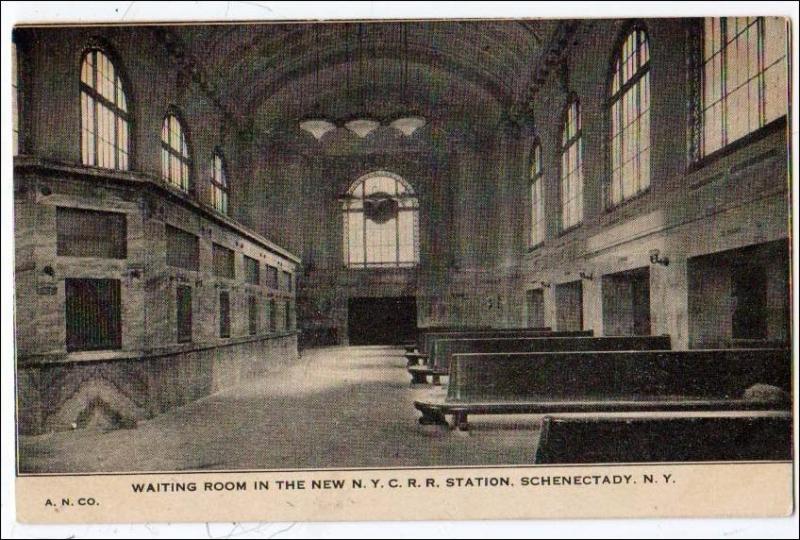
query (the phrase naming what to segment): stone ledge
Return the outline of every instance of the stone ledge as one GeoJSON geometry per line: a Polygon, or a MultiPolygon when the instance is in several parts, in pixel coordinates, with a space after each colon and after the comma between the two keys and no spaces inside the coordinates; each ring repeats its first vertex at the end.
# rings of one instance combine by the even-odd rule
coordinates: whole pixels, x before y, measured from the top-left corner
{"type": "Polygon", "coordinates": [[[297,264],[301,263],[300,258],[261,235],[226,215],[220,213],[206,204],[183,192],[166,184],[160,179],[152,175],[140,172],[111,170],[57,162],[28,155],[21,155],[14,158],[15,178],[18,171],[33,171],[51,175],[58,174],[67,175],[77,178],[90,178],[115,184],[126,184],[154,191],[163,197],[168,197],[202,214],[206,218],[230,229],[268,250],[297,264]]]}
{"type": "Polygon", "coordinates": [[[177,354],[184,354],[218,348],[224,348],[254,342],[276,340],[300,335],[298,331],[291,331],[265,335],[238,337],[218,340],[211,342],[195,342],[150,349],[85,351],[75,352],[59,352],[38,354],[20,355],[16,358],[18,368],[39,367],[49,365],[56,365],[82,363],[105,362],[121,360],[144,360],[177,354]]]}

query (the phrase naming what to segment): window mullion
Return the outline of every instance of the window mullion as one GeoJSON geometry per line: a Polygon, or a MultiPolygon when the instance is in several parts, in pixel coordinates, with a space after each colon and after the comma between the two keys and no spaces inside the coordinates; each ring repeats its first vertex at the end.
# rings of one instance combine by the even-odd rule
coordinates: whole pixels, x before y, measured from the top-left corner
{"type": "Polygon", "coordinates": [[[728,107],[727,78],[729,45],[727,37],[727,18],[720,18],[720,38],[721,48],[720,52],[721,58],[720,62],[721,66],[720,73],[720,92],[721,98],[720,103],[721,127],[721,147],[728,145],[728,119],[727,115],[728,107]]]}
{"type": "MultiPolygon", "coordinates": [[[[98,163],[99,137],[98,114],[97,99],[93,97],[91,106],[93,110],[93,132],[92,136],[93,152],[93,159],[91,165],[97,166],[98,163]]],[[[98,83],[97,76],[97,55],[95,51],[90,52],[92,56],[92,79],[94,88],[96,89],[98,83]]]]}
{"type": "Polygon", "coordinates": [[[759,17],[756,22],[751,28],[754,27],[757,33],[757,60],[758,64],[757,68],[758,86],[758,101],[759,127],[765,125],[766,119],[766,82],[765,71],[767,66],[765,65],[764,26],[764,17],[759,17]]]}
{"type": "Polygon", "coordinates": [[[366,197],[365,196],[365,190],[362,185],[362,191],[361,195],[362,205],[361,203],[362,211],[362,220],[363,251],[363,262],[365,269],[367,266],[367,233],[366,222],[367,218],[365,204],[366,197]]]}

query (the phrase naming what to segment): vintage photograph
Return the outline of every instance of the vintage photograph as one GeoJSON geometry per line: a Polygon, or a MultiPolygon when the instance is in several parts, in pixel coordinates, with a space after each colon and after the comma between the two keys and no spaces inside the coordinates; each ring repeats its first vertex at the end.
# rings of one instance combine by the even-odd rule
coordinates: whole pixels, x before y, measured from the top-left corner
{"type": "MultiPolygon", "coordinates": [[[[643,463],[791,462],[793,433],[790,207],[790,21],[782,16],[749,17],[281,22],[16,25],[12,38],[16,436],[18,476],[104,473],[377,469],[643,463]]],[[[476,473],[459,482],[498,482],[476,473]]]]}

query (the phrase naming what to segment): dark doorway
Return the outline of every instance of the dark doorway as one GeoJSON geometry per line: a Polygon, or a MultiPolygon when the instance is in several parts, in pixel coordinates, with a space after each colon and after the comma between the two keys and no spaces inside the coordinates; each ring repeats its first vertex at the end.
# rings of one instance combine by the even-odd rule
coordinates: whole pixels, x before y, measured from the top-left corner
{"type": "Polygon", "coordinates": [[[545,327],[544,293],[543,289],[533,289],[526,291],[526,295],[528,327],[533,328],[545,327]]]}
{"type": "Polygon", "coordinates": [[[636,269],[602,276],[603,317],[604,335],[613,336],[649,335],[651,331],[650,306],[650,278],[648,266],[636,269]]]}
{"type": "Polygon", "coordinates": [[[381,297],[377,298],[350,298],[348,304],[349,343],[353,345],[389,344],[397,344],[413,340],[416,330],[417,314],[416,301],[415,297],[381,297]]]}
{"type": "Polygon", "coordinates": [[[788,240],[781,240],[690,258],[687,263],[690,348],[780,346],[788,342],[791,336],[790,297],[790,261],[788,240]]]}
{"type": "Polygon", "coordinates": [[[556,329],[559,331],[579,331],[583,329],[583,320],[582,313],[583,309],[582,292],[582,281],[575,281],[568,283],[560,284],[556,285],[555,293],[556,297],[556,329]]]}

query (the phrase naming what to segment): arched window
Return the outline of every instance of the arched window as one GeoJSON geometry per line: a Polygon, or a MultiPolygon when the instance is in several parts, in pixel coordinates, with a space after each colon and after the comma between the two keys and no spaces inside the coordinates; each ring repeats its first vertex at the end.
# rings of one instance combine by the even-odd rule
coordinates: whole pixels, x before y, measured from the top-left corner
{"type": "Polygon", "coordinates": [[[611,79],[609,102],[610,108],[610,181],[607,191],[607,205],[614,206],[648,189],[650,182],[650,59],[648,38],[644,29],[637,27],[629,32],[615,54],[611,79]]]}
{"type": "Polygon", "coordinates": [[[117,69],[105,53],[95,48],[86,52],[83,57],[81,71],[81,140],[82,164],[111,169],[125,170],[129,169],[129,134],[130,118],[125,91],[117,69]]]}
{"type": "Polygon", "coordinates": [[[542,171],[541,152],[541,146],[538,140],[534,144],[531,151],[530,172],[530,213],[531,217],[530,226],[530,236],[529,243],[531,247],[537,246],[543,242],[545,238],[545,224],[542,171]]]}
{"type": "Polygon", "coordinates": [[[561,200],[561,229],[565,230],[580,224],[583,218],[583,181],[582,158],[582,136],[580,110],[580,105],[576,97],[572,97],[569,101],[565,110],[562,136],[560,196],[561,200]]]}
{"type": "Polygon", "coordinates": [[[702,115],[694,129],[702,128],[698,138],[702,141],[697,157],[701,157],[712,153],[779,118],[786,116],[789,99],[787,80],[787,21],[780,17],[727,17],[705,19],[702,40],[702,91],[701,102],[702,115]]]}
{"type": "Polygon", "coordinates": [[[212,159],[212,175],[211,179],[212,187],[212,205],[219,211],[225,214],[228,214],[229,198],[229,188],[226,171],[225,163],[221,151],[215,150],[212,159]]]}
{"type": "Polygon", "coordinates": [[[380,171],[365,176],[356,181],[342,199],[343,209],[343,240],[344,264],[351,268],[390,267],[408,267],[415,266],[419,260],[418,223],[418,199],[408,183],[398,176],[391,173],[380,171]]]}
{"type": "Polygon", "coordinates": [[[191,160],[184,128],[181,122],[175,114],[169,113],[164,119],[161,138],[162,145],[162,179],[188,192],[190,188],[190,172],[191,160]]]}
{"type": "Polygon", "coordinates": [[[12,137],[13,156],[19,155],[20,128],[19,93],[19,61],[16,43],[12,41],[12,62],[11,66],[12,72],[12,137]]]}

